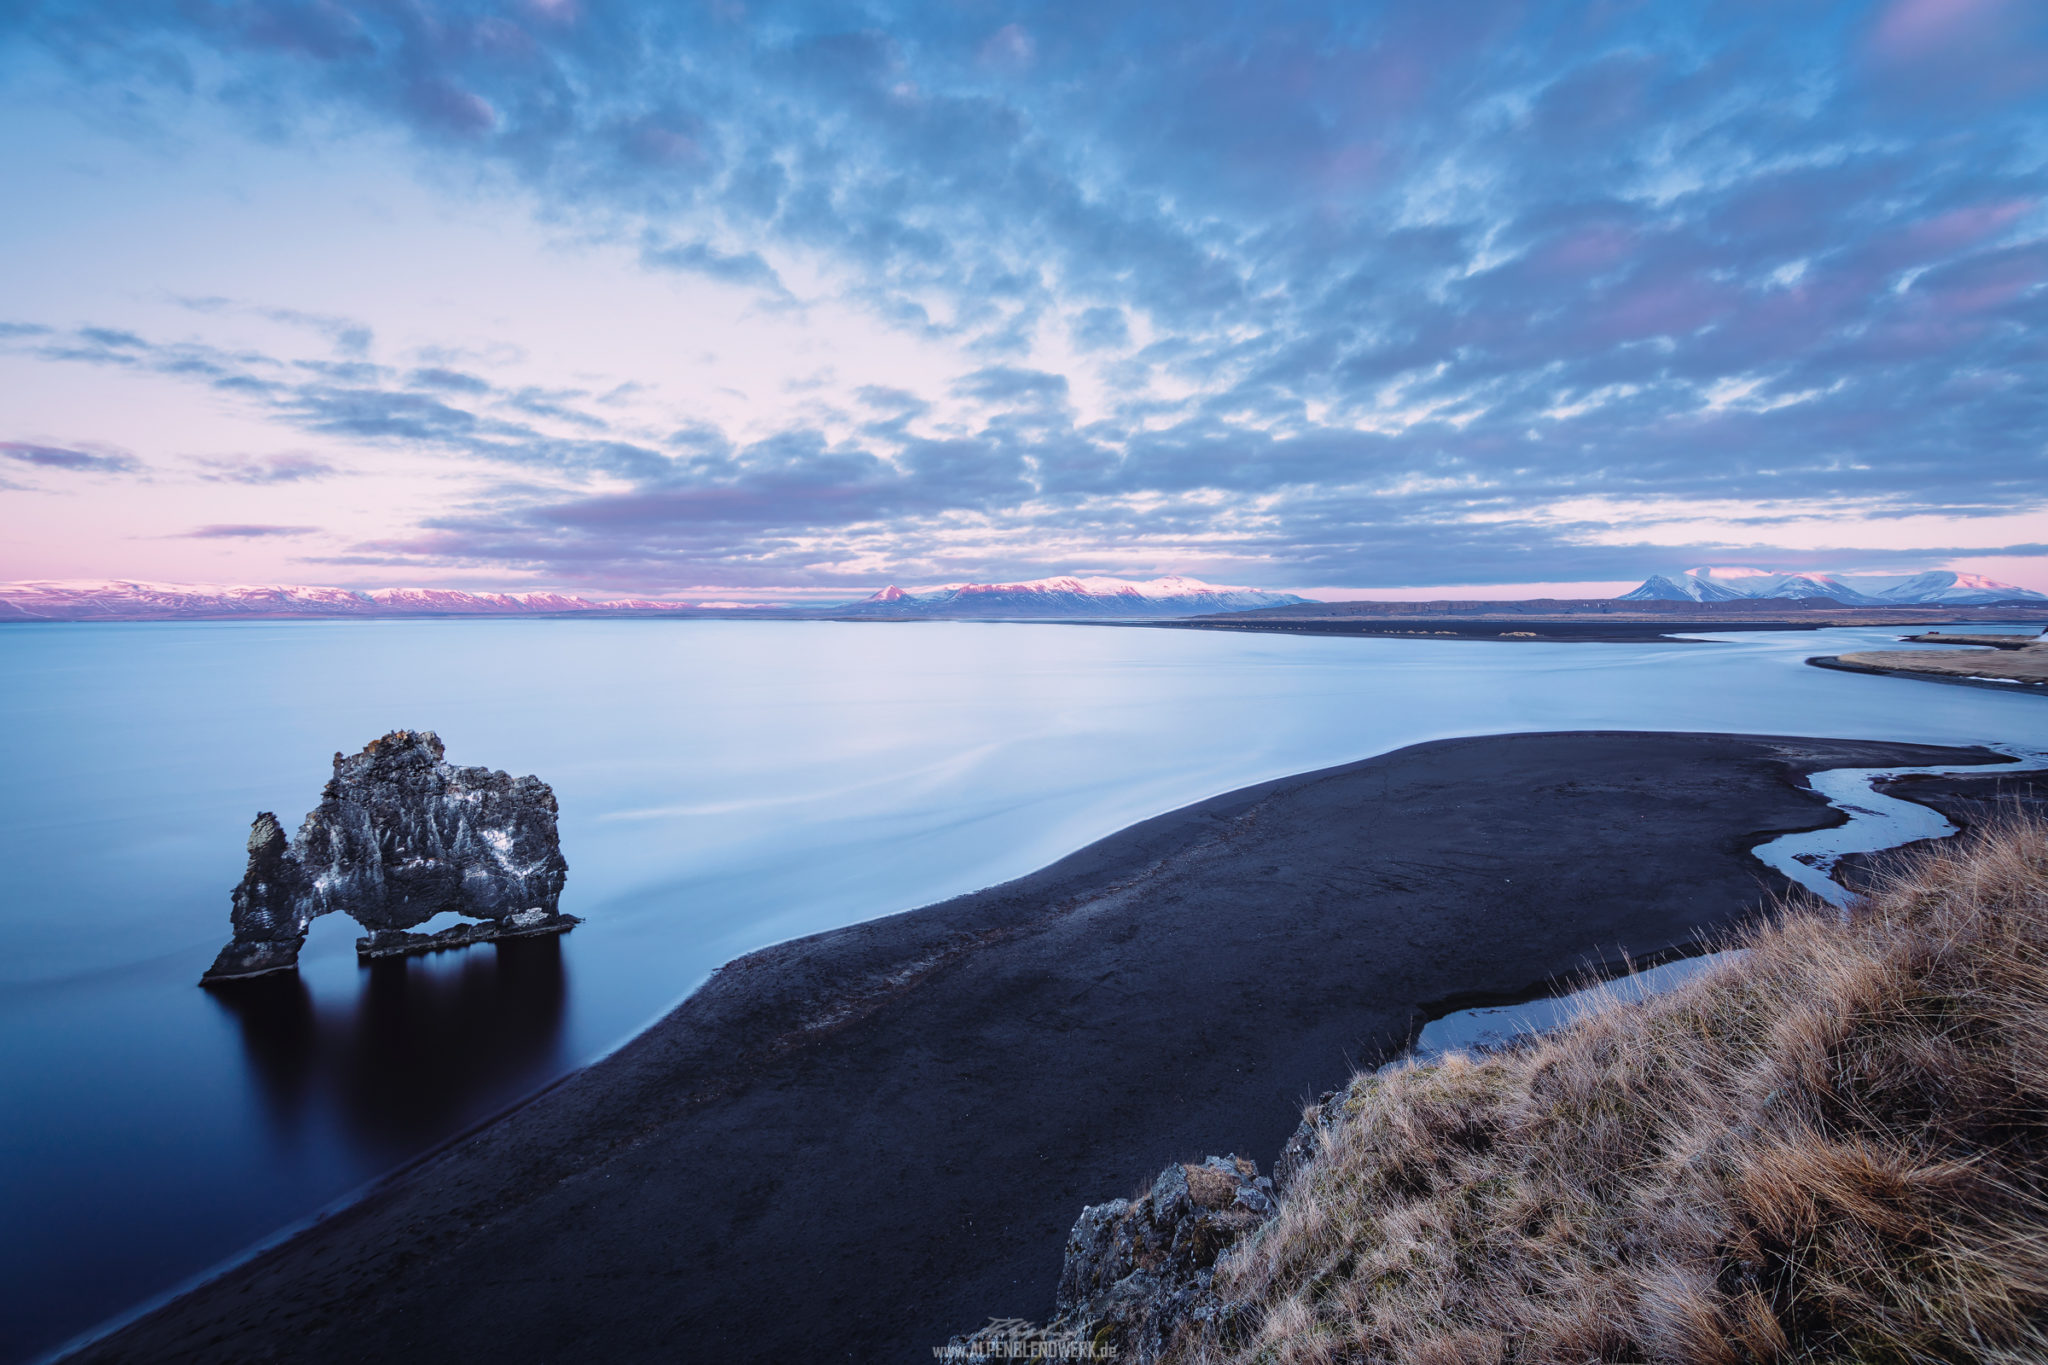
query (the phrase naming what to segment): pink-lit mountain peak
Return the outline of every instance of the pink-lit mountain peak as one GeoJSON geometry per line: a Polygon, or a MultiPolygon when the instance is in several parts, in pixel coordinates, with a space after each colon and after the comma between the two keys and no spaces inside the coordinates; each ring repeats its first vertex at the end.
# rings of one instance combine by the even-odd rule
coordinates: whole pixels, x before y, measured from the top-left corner
{"type": "Polygon", "coordinates": [[[1688,600],[1706,602],[1742,599],[1830,599],[1845,605],[1980,605],[2001,601],[2043,601],[2045,595],[1982,575],[1932,569],[1903,577],[1884,575],[1848,575],[1810,571],[1790,572],[1746,568],[1702,567],[1675,577],[1657,573],[1619,600],[1688,600]]]}
{"type": "Polygon", "coordinates": [[[1813,571],[1776,571],[1751,567],[1731,567],[1700,567],[1686,572],[1690,576],[1730,587],[1744,595],[1758,594],[1784,596],[1814,595],[1818,592],[1849,590],[1840,577],[1832,573],[1813,571]]]}

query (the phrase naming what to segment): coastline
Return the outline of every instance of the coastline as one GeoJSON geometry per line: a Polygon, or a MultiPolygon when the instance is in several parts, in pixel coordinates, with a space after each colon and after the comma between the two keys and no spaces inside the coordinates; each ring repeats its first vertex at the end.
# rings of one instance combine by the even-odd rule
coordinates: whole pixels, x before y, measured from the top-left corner
{"type": "Polygon", "coordinates": [[[1499,601],[1356,601],[1265,608],[1152,623],[1171,628],[1266,633],[1487,640],[1496,642],[1697,643],[1680,637],[1698,633],[1810,631],[1838,627],[1922,626],[1957,621],[1992,623],[2039,620],[2043,613],[2020,604],[1875,607],[1846,606],[1828,599],[1750,600],[1704,604],[1689,601],[1604,599],[1530,599],[1499,601]]]}
{"type": "Polygon", "coordinates": [[[682,1342],[720,1358],[906,1359],[995,1314],[1043,1315],[1073,1214],[1195,1150],[1278,1151],[1305,1099],[1405,1044],[1426,1005],[1461,995],[1520,995],[1593,959],[1667,954],[1741,918],[1775,879],[1747,854],[1761,836],[1831,823],[1836,812],[1792,783],[1815,768],[1965,760],[1991,753],[1876,743],[1705,735],[1579,733],[1439,741],[1230,793],[1136,825],[1018,881],[922,909],[769,948],[727,964],[688,1002],[615,1054],[304,1232],[88,1347],[73,1359],[360,1358],[430,1352],[505,1358],[672,1358],[682,1342]]]}
{"type": "Polygon", "coordinates": [[[1945,674],[1922,669],[1890,668],[1851,662],[1837,656],[1814,656],[1805,661],[1808,665],[1829,670],[1942,684],[1983,688],[1997,691],[2048,696],[2048,684],[2017,680],[2001,681],[1954,674],[1945,674]]]}
{"type": "Polygon", "coordinates": [[[1852,607],[1822,599],[1701,604],[1677,601],[1519,599],[1502,601],[1386,601],[1316,602],[1187,616],[1040,615],[999,612],[943,614],[826,608],[680,608],[658,611],[606,609],[501,611],[427,610],[328,613],[297,611],[94,612],[75,615],[8,614],[0,601],[0,625],[183,624],[318,622],[431,622],[476,621],[820,622],[842,624],[920,624],[943,623],[1063,625],[1329,636],[1570,643],[1701,643],[1684,637],[1695,633],[1813,631],[1838,627],[1917,627],[1971,620],[1987,625],[2040,621],[2048,611],[2022,603],[1852,607]]]}

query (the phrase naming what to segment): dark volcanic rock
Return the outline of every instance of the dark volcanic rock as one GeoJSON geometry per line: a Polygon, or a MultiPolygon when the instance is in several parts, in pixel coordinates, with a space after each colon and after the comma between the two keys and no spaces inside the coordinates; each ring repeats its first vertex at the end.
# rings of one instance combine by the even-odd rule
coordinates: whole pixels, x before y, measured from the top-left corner
{"type": "Polygon", "coordinates": [[[1145,1196],[1086,1207],[1067,1238],[1053,1321],[1042,1327],[1004,1320],[949,1343],[953,1358],[988,1359],[1027,1355],[1059,1359],[1060,1348],[1087,1343],[1098,1357],[1114,1346],[1114,1358],[1148,1360],[1157,1356],[1185,1323],[1209,1330],[1235,1310],[1211,1292],[1216,1260],[1275,1214],[1273,1181],[1259,1176],[1255,1162],[1233,1155],[1166,1166],[1145,1196]]]}
{"type": "Polygon", "coordinates": [[[1302,1121],[1287,1141],[1274,1165],[1273,1180],[1277,1191],[1284,1195],[1295,1179],[1320,1150],[1321,1143],[1341,1115],[1341,1109],[1334,1103],[1342,1092],[1333,1090],[1323,1093],[1317,1102],[1305,1108],[1302,1121]]]}
{"type": "Polygon", "coordinates": [[[567,876],[556,831],[558,805],[549,786],[533,775],[516,779],[501,771],[446,764],[442,742],[431,732],[398,731],[373,742],[356,756],[335,755],[334,775],[302,827],[295,852],[311,879],[316,914],[342,909],[371,931],[407,930],[446,910],[496,922],[537,910],[553,916],[567,876]]]}
{"type": "Polygon", "coordinates": [[[253,821],[248,841],[249,862],[244,878],[232,891],[231,923],[234,935],[202,980],[222,980],[259,975],[293,966],[311,921],[309,884],[274,813],[264,811],[253,821]]]}
{"type": "Polygon", "coordinates": [[[372,932],[357,943],[364,958],[426,951],[506,937],[563,932],[578,920],[557,910],[568,869],[559,848],[556,797],[540,778],[445,763],[443,744],[433,732],[394,731],[352,756],[337,753],[320,805],[307,816],[296,839],[287,844],[274,814],[259,814],[250,834],[248,871],[233,895],[234,938],[202,979],[202,984],[292,968],[312,918],[342,910],[372,932]],[[483,922],[426,935],[405,932],[446,910],[483,922]]]}

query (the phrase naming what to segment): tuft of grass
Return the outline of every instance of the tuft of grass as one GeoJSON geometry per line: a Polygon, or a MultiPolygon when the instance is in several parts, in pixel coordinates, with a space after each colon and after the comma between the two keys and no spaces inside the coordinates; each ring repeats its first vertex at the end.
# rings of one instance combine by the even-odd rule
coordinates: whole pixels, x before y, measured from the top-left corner
{"type": "Polygon", "coordinates": [[[1356,1079],[1326,1114],[1318,1153],[1285,1190],[1277,1217],[1218,1262],[1214,1293],[1241,1306],[1226,1329],[1185,1328],[1168,1357],[1193,1365],[1298,1365],[1393,1361],[1447,1365],[1611,1361],[1736,1365],[1752,1362],[2040,1362],[2048,1359],[2048,823],[2015,818],[1997,828],[1932,846],[1894,865],[1848,915],[1812,904],[1787,906],[1732,944],[1749,950],[1676,991],[1635,1005],[1608,1004],[1564,1029],[1502,1054],[1453,1057],[1356,1079]]]}

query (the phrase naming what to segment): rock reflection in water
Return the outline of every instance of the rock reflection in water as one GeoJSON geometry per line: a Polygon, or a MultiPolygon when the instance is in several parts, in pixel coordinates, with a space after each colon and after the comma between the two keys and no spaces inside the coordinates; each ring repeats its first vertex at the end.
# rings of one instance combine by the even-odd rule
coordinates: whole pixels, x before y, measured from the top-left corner
{"type": "Polygon", "coordinates": [[[214,996],[237,1019],[248,1061],[279,1145],[293,1148],[305,1137],[315,1111],[327,1110],[353,1143],[397,1161],[493,1113],[564,1070],[560,1039],[568,992],[559,938],[506,941],[427,958],[381,960],[361,968],[359,995],[347,1006],[322,1006],[295,973],[229,983],[214,996]]]}

